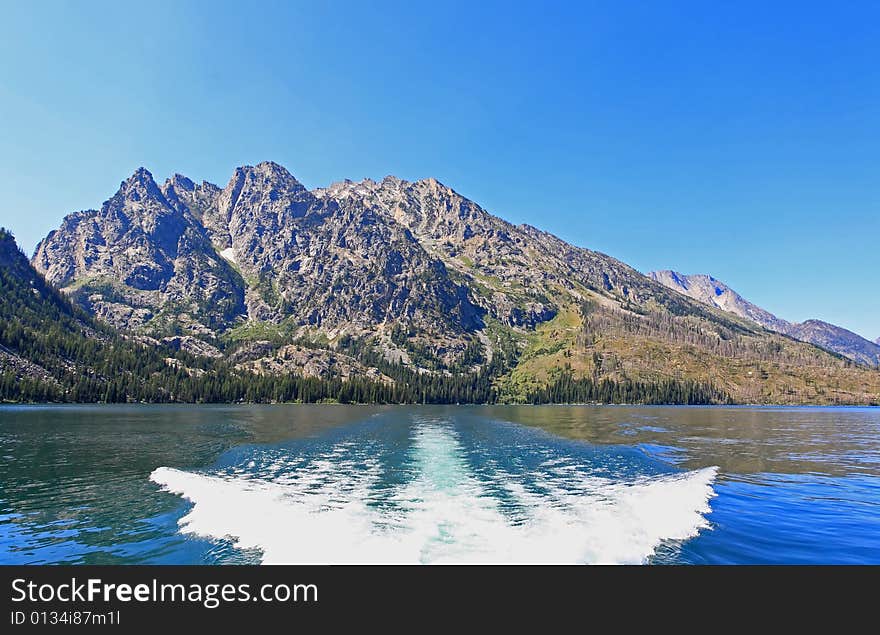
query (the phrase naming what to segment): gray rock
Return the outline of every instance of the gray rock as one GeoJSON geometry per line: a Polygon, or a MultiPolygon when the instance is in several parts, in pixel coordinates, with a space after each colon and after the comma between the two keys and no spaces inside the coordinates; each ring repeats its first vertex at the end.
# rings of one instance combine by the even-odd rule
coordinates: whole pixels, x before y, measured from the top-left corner
{"type": "Polygon", "coordinates": [[[181,350],[195,355],[212,358],[219,358],[223,357],[223,353],[215,347],[193,336],[171,336],[162,338],[161,343],[172,350],[181,350]]]}

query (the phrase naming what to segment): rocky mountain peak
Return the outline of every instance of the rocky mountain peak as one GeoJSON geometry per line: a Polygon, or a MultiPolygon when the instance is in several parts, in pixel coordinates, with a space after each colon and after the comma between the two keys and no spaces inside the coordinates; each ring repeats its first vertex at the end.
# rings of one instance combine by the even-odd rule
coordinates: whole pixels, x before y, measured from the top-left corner
{"type": "Polygon", "coordinates": [[[186,176],[177,173],[166,180],[161,189],[169,204],[181,213],[188,213],[200,221],[206,214],[210,214],[212,209],[216,207],[221,190],[218,186],[207,181],[197,184],[186,176]]]}
{"type": "Polygon", "coordinates": [[[196,188],[196,184],[189,178],[179,173],[176,173],[168,178],[163,188],[168,187],[173,187],[185,191],[192,191],[196,188]]]}
{"type": "Polygon", "coordinates": [[[284,167],[272,161],[266,161],[258,163],[254,166],[244,166],[237,168],[236,173],[241,173],[244,177],[255,183],[260,182],[266,187],[276,187],[287,192],[307,192],[306,188],[284,167]]]}
{"type": "Polygon", "coordinates": [[[124,236],[134,237],[142,234],[152,242],[158,243],[165,250],[173,253],[176,249],[177,240],[185,225],[181,212],[170,203],[147,169],[141,167],[130,177],[121,183],[119,190],[103,205],[98,215],[103,219],[101,223],[104,230],[110,232],[108,236],[115,240],[124,236]]]}
{"type": "Polygon", "coordinates": [[[202,221],[215,244],[224,249],[234,245],[237,239],[246,235],[253,239],[255,230],[267,231],[276,231],[288,224],[292,219],[303,216],[316,199],[286,168],[267,160],[254,166],[247,165],[236,168],[227,185],[217,196],[215,205],[205,213],[202,221]]]}
{"type": "Polygon", "coordinates": [[[455,191],[442,183],[434,177],[425,177],[427,178],[420,179],[415,182],[415,185],[422,186],[436,192],[441,192],[448,195],[451,194],[455,194],[455,191]]]}
{"type": "Polygon", "coordinates": [[[398,187],[408,182],[400,178],[393,175],[387,175],[382,179],[381,184],[386,187],[398,187]]]}
{"type": "Polygon", "coordinates": [[[130,181],[153,182],[153,178],[152,174],[148,169],[143,166],[139,166],[134,172],[125,182],[130,181]]]}
{"type": "Polygon", "coordinates": [[[132,176],[122,182],[116,194],[109,202],[115,202],[123,204],[126,202],[138,202],[147,199],[152,199],[164,202],[164,195],[154,180],[152,174],[145,167],[140,167],[134,172],[132,176]]]}
{"type": "Polygon", "coordinates": [[[263,162],[253,166],[243,166],[236,168],[229,182],[221,194],[217,205],[222,213],[231,216],[234,209],[240,200],[246,205],[258,205],[265,211],[269,208],[277,212],[295,202],[311,201],[312,196],[304,186],[283,167],[273,162],[263,162]]]}
{"type": "MultiPolygon", "coordinates": [[[[258,163],[252,168],[257,171],[267,173],[274,173],[287,176],[288,177],[292,177],[289,171],[283,166],[273,161],[266,160],[258,163]]],[[[244,166],[248,168],[252,166],[244,166]]]]}

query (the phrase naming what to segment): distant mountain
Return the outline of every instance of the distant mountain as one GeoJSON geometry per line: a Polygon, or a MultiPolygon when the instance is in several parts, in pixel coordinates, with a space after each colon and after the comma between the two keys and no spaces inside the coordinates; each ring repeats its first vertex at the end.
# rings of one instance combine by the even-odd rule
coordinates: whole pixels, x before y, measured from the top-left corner
{"type": "MultiPolygon", "coordinates": [[[[742,313],[727,311],[726,298],[705,304],[705,294],[724,295],[700,281],[700,300],[677,293],[610,256],[571,245],[532,226],[507,223],[434,178],[409,181],[390,176],[380,180],[344,181],[310,191],[282,166],[269,162],[236,168],[225,188],[176,174],[159,186],[147,170],[138,169],[101,208],[71,214],[38,245],[31,263],[74,304],[127,337],[211,360],[204,368],[227,368],[237,382],[270,382],[271,394],[288,394],[273,386],[269,378],[295,376],[349,384],[366,379],[377,383],[359,393],[426,400],[576,401],[734,401],[788,403],[872,403],[880,398],[880,374],[818,348],[762,329],[754,321],[775,317],[729,294],[742,313]]],[[[321,383],[322,396],[343,390],[321,383]]]]}
{"type": "Polygon", "coordinates": [[[746,300],[725,284],[708,275],[685,275],[674,271],[666,270],[648,273],[650,277],[668,287],[706,304],[717,307],[753,321],[766,328],[838,353],[860,363],[872,366],[880,366],[880,346],[844,328],[819,320],[808,320],[802,323],[792,323],[778,317],[746,300]]]}
{"type": "Polygon", "coordinates": [[[745,299],[725,284],[708,275],[686,275],[670,270],[650,272],[649,277],[669,288],[682,293],[705,304],[719,308],[753,321],[770,330],[784,333],[790,324],[745,299]]]}

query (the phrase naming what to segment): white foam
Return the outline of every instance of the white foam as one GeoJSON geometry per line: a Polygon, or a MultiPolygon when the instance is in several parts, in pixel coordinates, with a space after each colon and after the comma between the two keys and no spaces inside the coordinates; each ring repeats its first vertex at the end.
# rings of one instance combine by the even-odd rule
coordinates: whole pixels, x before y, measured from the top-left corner
{"type": "Polygon", "coordinates": [[[454,430],[445,425],[423,424],[414,429],[408,468],[414,478],[390,491],[377,488],[381,467],[377,458],[355,466],[339,446],[281,477],[264,478],[235,475],[205,475],[163,467],[154,471],[150,479],[193,503],[190,512],[180,520],[181,531],[216,538],[230,538],[240,547],[261,549],[263,563],[393,563],[442,562],[643,563],[663,541],[688,539],[708,526],[704,516],[708,511],[716,468],[632,480],[623,482],[583,475],[569,465],[548,462],[529,482],[495,468],[489,478],[473,473],[454,430]],[[503,489],[510,504],[505,507],[496,492],[503,489]]]}

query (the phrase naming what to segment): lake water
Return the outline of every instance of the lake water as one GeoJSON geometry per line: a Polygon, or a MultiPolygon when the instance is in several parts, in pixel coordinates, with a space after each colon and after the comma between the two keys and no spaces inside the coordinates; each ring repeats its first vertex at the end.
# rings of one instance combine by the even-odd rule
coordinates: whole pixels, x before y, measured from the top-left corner
{"type": "Polygon", "coordinates": [[[448,407],[278,405],[271,406],[0,406],[0,563],[326,563],[345,562],[776,563],[880,563],[880,408],[839,408],[474,406],[448,407]]]}

